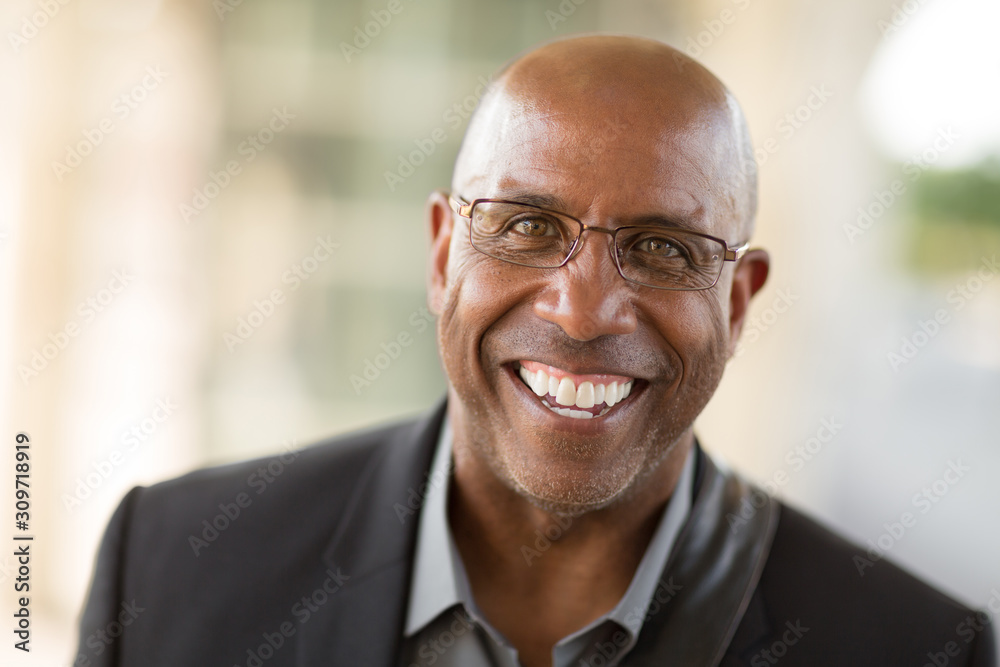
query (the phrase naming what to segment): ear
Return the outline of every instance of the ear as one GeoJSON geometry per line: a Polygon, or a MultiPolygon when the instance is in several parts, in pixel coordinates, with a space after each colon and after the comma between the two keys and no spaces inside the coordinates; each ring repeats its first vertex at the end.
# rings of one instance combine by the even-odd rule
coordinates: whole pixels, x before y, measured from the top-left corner
{"type": "Polygon", "coordinates": [[[729,357],[733,356],[743,325],[750,300],[761,288],[765,284],[769,271],[769,265],[770,261],[768,253],[762,249],[751,249],[738,261],[734,274],[730,296],[730,342],[729,357]]]}
{"type": "Polygon", "coordinates": [[[447,271],[450,246],[453,228],[453,213],[448,202],[448,196],[444,191],[436,190],[430,194],[426,207],[426,215],[430,240],[430,253],[428,265],[427,282],[428,305],[431,312],[436,315],[440,315],[444,303],[447,284],[447,271]]]}

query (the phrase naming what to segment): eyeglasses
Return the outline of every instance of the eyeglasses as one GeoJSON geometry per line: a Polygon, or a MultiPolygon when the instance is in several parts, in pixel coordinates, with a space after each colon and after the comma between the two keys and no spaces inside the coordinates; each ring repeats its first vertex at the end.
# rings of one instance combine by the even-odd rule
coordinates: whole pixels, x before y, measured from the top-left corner
{"type": "Polygon", "coordinates": [[[569,215],[518,202],[492,199],[477,199],[469,203],[449,194],[449,203],[454,212],[470,221],[470,242],[475,249],[491,257],[520,266],[540,268],[555,268],[563,266],[573,258],[582,246],[581,239],[584,231],[604,233],[612,237],[614,249],[612,254],[619,273],[626,281],[658,289],[684,291],[709,289],[716,284],[726,261],[737,261],[747,252],[749,242],[731,250],[722,239],[684,229],[662,226],[623,226],[612,230],[588,225],[569,215]]]}

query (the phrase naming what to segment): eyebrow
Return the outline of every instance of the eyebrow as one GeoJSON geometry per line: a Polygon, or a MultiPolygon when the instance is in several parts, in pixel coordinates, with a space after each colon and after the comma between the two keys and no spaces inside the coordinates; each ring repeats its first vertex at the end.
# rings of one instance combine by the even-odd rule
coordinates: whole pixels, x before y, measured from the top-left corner
{"type": "Polygon", "coordinates": [[[700,219],[693,215],[683,216],[668,217],[660,215],[649,215],[647,216],[641,216],[630,221],[628,224],[634,226],[643,226],[666,227],[677,228],[703,234],[710,234],[711,230],[706,229],[705,225],[699,222],[700,219]]]}
{"type": "MultiPolygon", "coordinates": [[[[627,220],[619,220],[621,226],[646,226],[678,228],[704,234],[709,232],[698,215],[701,211],[700,207],[688,215],[682,215],[670,216],[658,214],[650,214],[638,216],[627,220]]],[[[490,198],[500,199],[539,207],[570,215],[565,212],[569,207],[565,201],[556,195],[528,191],[516,190],[496,195],[490,198]]]]}
{"type": "Polygon", "coordinates": [[[526,191],[514,191],[490,198],[496,198],[553,210],[558,212],[562,212],[569,208],[566,202],[556,195],[545,194],[526,191]]]}

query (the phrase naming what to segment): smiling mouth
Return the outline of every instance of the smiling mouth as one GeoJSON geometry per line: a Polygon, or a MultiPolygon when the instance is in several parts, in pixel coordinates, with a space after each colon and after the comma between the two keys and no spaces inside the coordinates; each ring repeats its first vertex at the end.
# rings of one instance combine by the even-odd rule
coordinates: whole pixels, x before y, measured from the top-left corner
{"type": "Polygon", "coordinates": [[[577,419],[590,419],[604,416],[629,396],[636,382],[635,378],[622,376],[606,375],[580,376],[555,367],[528,360],[521,360],[517,371],[524,384],[538,397],[543,405],[553,412],[562,416],[577,419]]]}

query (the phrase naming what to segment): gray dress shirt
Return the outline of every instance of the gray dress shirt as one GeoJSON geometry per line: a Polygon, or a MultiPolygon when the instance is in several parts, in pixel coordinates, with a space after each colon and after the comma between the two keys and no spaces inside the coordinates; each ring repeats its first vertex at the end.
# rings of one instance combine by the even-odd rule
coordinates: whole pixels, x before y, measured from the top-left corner
{"type": "MultiPolygon", "coordinates": [[[[434,457],[419,522],[413,573],[406,624],[402,667],[520,667],[517,651],[487,620],[475,603],[464,567],[454,542],[447,516],[447,493],[451,483],[452,461],[452,436],[449,422],[445,420],[434,457]]],[[[672,582],[660,583],[659,578],[678,534],[690,514],[694,466],[693,447],[673,494],[626,592],[614,609],[556,643],[552,653],[552,667],[609,667],[617,664],[634,645],[647,615],[673,596],[672,582]]],[[[545,557],[531,545],[525,545],[522,552],[527,562],[536,557],[545,557]]]]}

